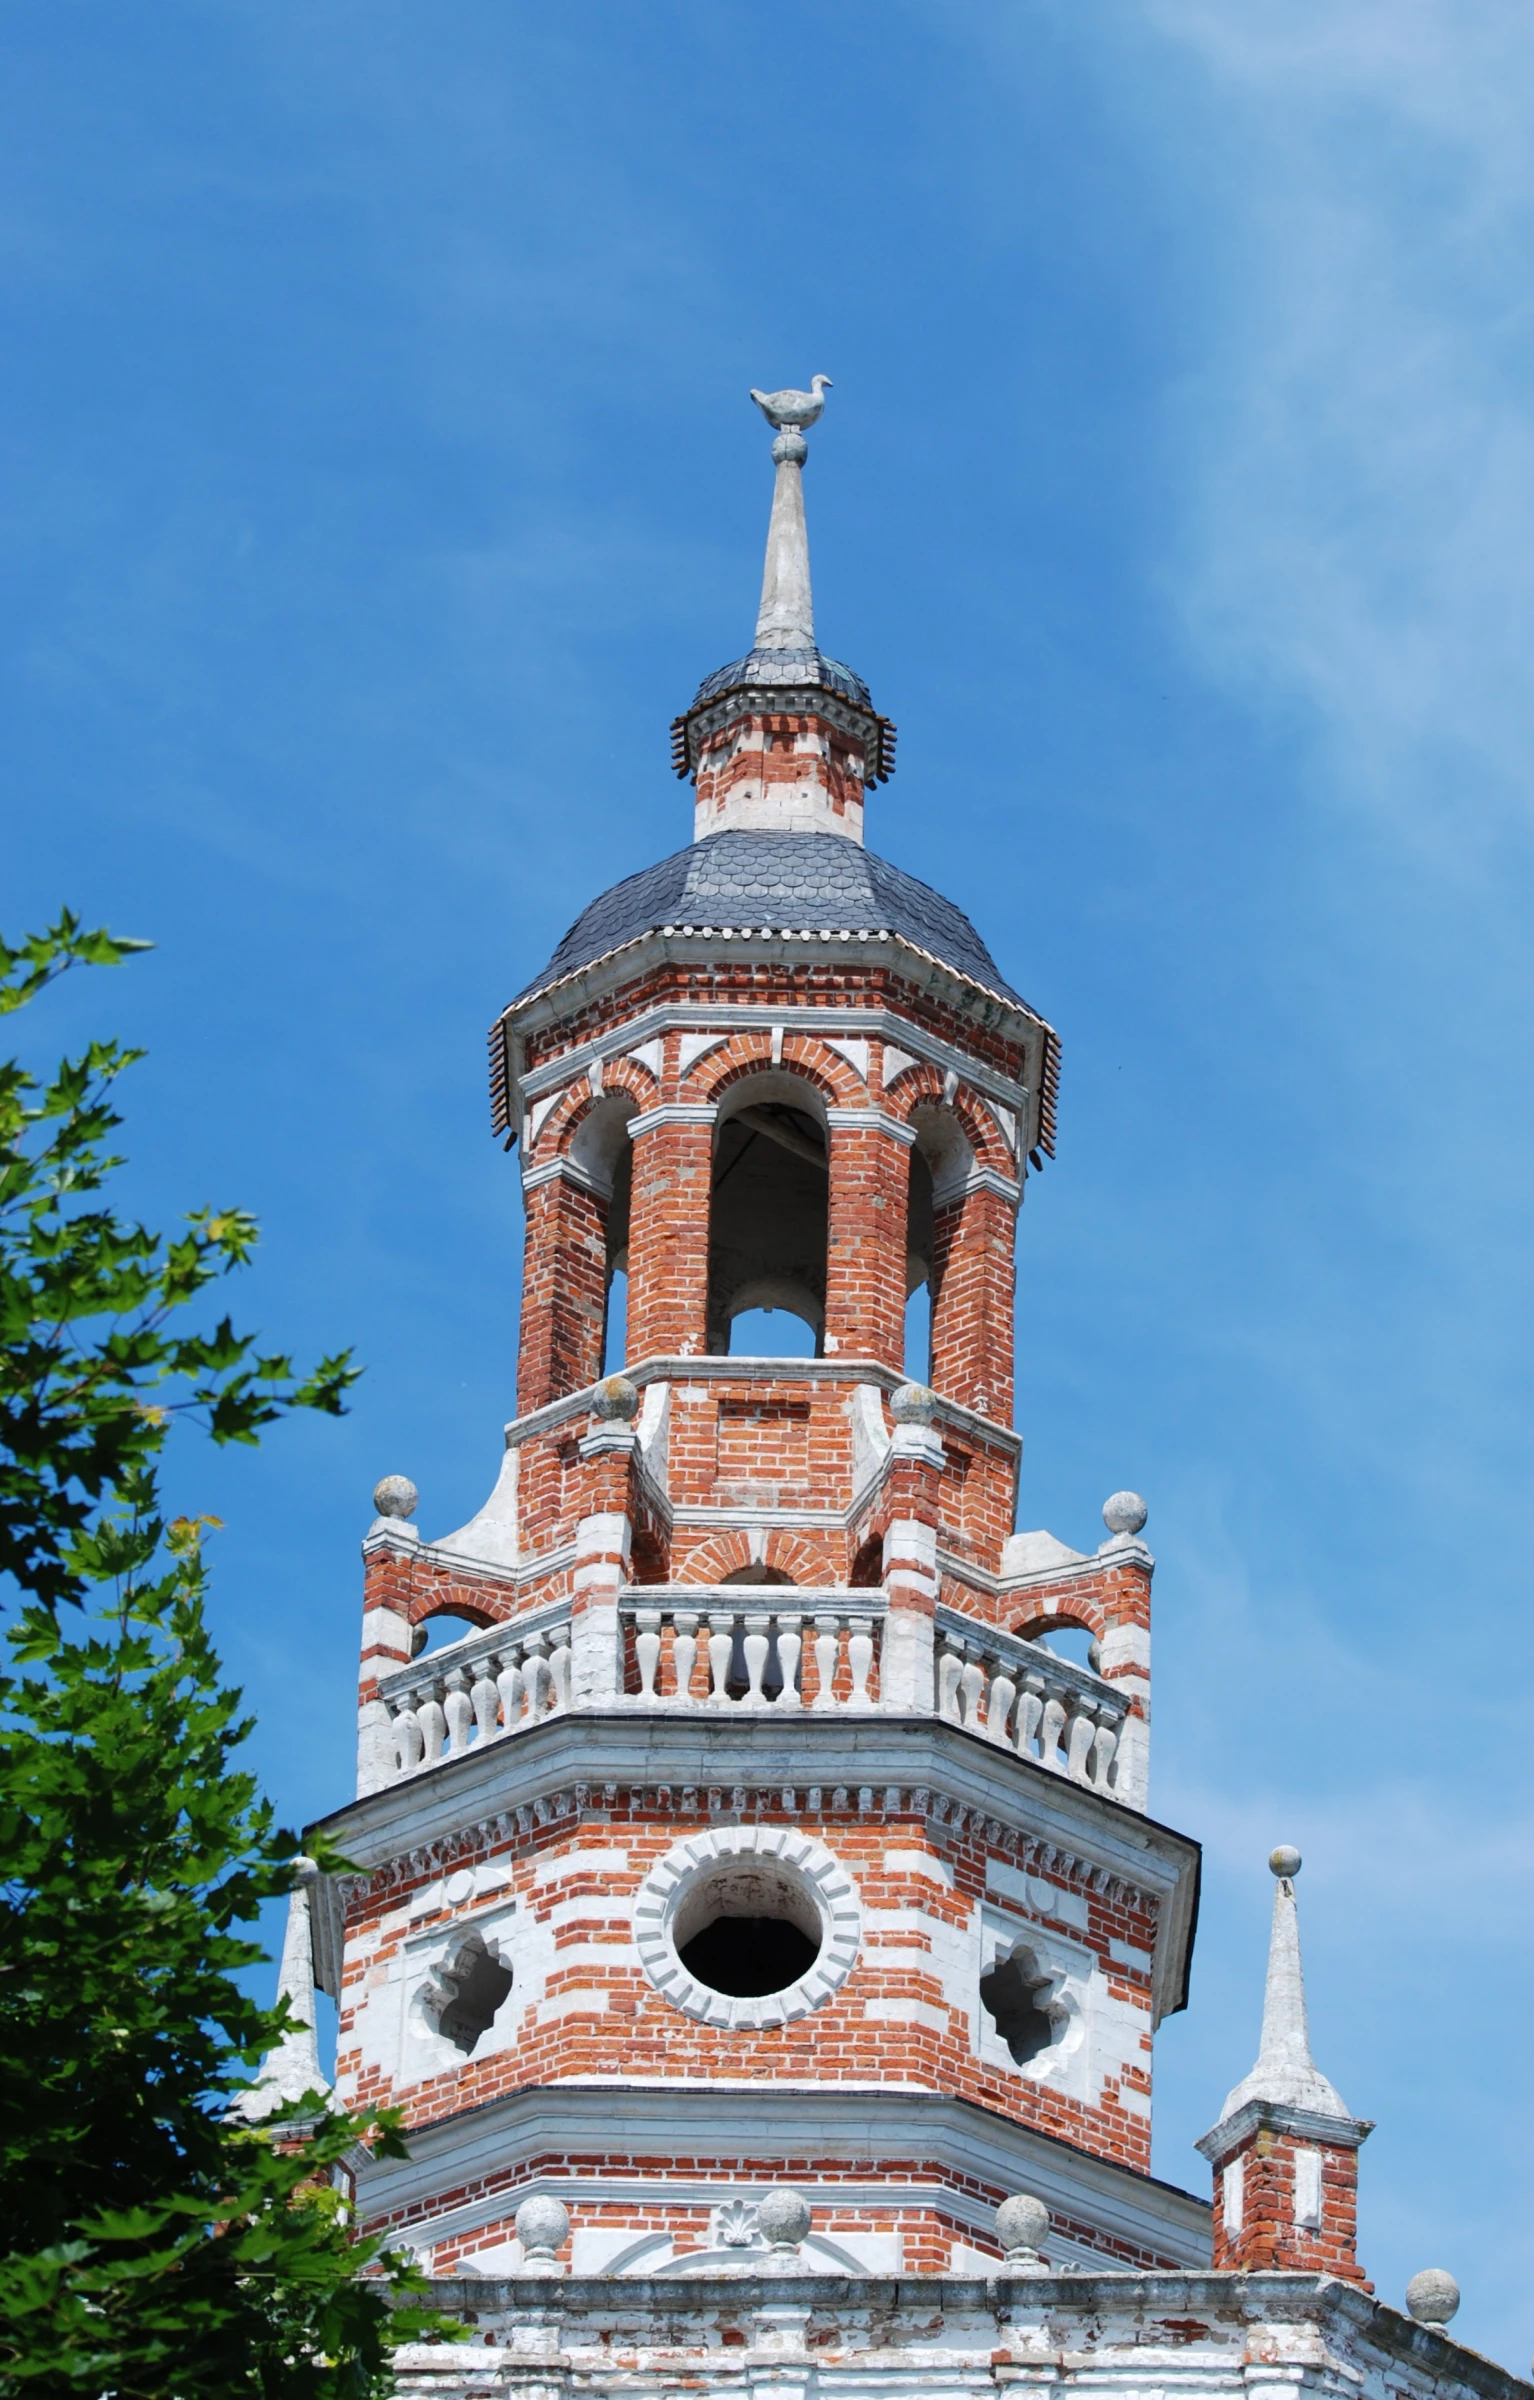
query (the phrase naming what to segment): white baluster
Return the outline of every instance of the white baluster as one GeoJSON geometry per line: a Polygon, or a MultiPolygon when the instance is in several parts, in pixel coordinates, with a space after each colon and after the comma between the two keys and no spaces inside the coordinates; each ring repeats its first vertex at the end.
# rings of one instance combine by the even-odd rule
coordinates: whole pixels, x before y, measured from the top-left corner
{"type": "Polygon", "coordinates": [[[473,1711],[466,1686],[466,1678],[462,1668],[453,1668],[447,1675],[444,1713],[446,1718],[449,1756],[460,1755],[469,1745],[473,1723],[473,1711]]]}
{"type": "Polygon", "coordinates": [[[498,1730],[500,1696],[491,1672],[493,1661],[487,1653],[476,1665],[470,1696],[480,1742],[484,1743],[494,1738],[498,1730]]]}
{"type": "Polygon", "coordinates": [[[765,1705],[763,1680],[770,1649],[771,1614],[747,1613],[744,1618],[745,1633],[743,1647],[748,1683],[747,1704],[755,1706],[765,1705]]]}
{"type": "Polygon", "coordinates": [[[521,1647],[514,1645],[497,1652],[499,1668],[497,1683],[500,1700],[502,1730],[508,1734],[516,1730],[520,1723],[523,1709],[524,1687],[519,1663],[521,1647]]]}
{"type": "Polygon", "coordinates": [[[1029,1672],[1024,1675],[1022,1692],[1017,1705],[1016,1732],[1016,1747],[1019,1754],[1030,1757],[1035,1756],[1035,1746],[1043,1708],[1044,1682],[1038,1672],[1029,1672]]]}
{"type": "Polygon", "coordinates": [[[814,1619],[817,1687],[814,1704],[816,1710],[836,1707],[835,1683],[840,1627],[839,1617],[829,1614],[815,1614],[814,1619]]]}
{"type": "Polygon", "coordinates": [[[1120,1736],[1116,1723],[1105,1719],[1098,1727],[1093,1744],[1091,1767],[1091,1779],[1098,1789],[1109,1790],[1112,1765],[1120,1736]]]}
{"type": "Polygon", "coordinates": [[[572,1658],[569,1625],[555,1628],[548,1662],[550,1678],[550,1710],[567,1710],[570,1704],[570,1685],[572,1658]]]}
{"type": "Polygon", "coordinates": [[[401,1700],[395,1706],[394,1729],[399,1774],[408,1775],[420,1765],[424,1749],[423,1733],[416,1711],[407,1700],[401,1700]]]}
{"type": "Polygon", "coordinates": [[[1089,1781],[1088,1766],[1096,1730],[1095,1717],[1090,1702],[1078,1697],[1073,1702],[1067,1739],[1067,1772],[1073,1779],[1083,1782],[1089,1781]]]}
{"type": "Polygon", "coordinates": [[[963,1669],[966,1645],[961,1637],[946,1634],[938,1666],[938,1713],[941,1718],[953,1722],[961,1721],[958,1688],[963,1669]]]}
{"type": "Polygon", "coordinates": [[[728,1697],[727,1689],[734,1647],[735,1616],[731,1613],[713,1613],[709,1614],[708,1656],[712,1682],[711,1698],[716,1705],[726,1704],[728,1697]]]}
{"type": "Polygon", "coordinates": [[[777,1621],[777,1648],[782,1687],[778,1697],[778,1705],[792,1707],[800,1705],[801,1701],[798,1679],[802,1641],[801,1631],[797,1622],[779,1617],[777,1621]]]}
{"type": "Polygon", "coordinates": [[[636,1610],[635,1651],[641,1682],[641,1697],[652,1702],[656,1699],[656,1677],[661,1651],[661,1612],[657,1607],[636,1610]]]}
{"type": "Polygon", "coordinates": [[[986,1689],[986,1678],[984,1669],[975,1656],[966,1658],[960,1680],[963,1725],[970,1729],[979,1729],[982,1699],[986,1689]]]}
{"type": "Polygon", "coordinates": [[[692,1684],[698,1647],[697,1631],[699,1620],[698,1614],[678,1612],[674,1618],[673,1666],[675,1681],[675,1698],[679,1704],[689,1705],[692,1695],[692,1684]]]}
{"type": "Polygon", "coordinates": [[[848,1657],[852,1683],[849,1705],[856,1708],[866,1708],[872,1705],[868,1687],[873,1661],[874,1646],[872,1637],[873,1619],[866,1616],[854,1616],[849,1619],[848,1657]]]}
{"type": "Polygon", "coordinates": [[[1016,1695],[1016,1684],[1003,1668],[998,1668],[991,1681],[986,1708],[985,1730],[988,1737],[999,1743],[1007,1743],[1012,1708],[1016,1695]]]}
{"type": "Polygon", "coordinates": [[[527,1701],[527,1723],[536,1723],[546,1714],[549,1689],[551,1679],[548,1659],[545,1654],[548,1635],[540,1632],[528,1636],[524,1642],[522,1663],[527,1701]]]}
{"type": "Polygon", "coordinates": [[[446,1718],[437,1697],[436,1683],[427,1682],[416,1702],[416,1713],[419,1721],[423,1744],[422,1764],[428,1766],[434,1764],[442,1754],[446,1730],[446,1718]]]}
{"type": "Polygon", "coordinates": [[[1059,1738],[1066,1720],[1065,1702],[1055,1693],[1051,1691],[1045,1699],[1042,1714],[1040,1736],[1040,1755],[1042,1764],[1053,1771],[1060,1771],[1062,1764],[1058,1751],[1059,1738]]]}

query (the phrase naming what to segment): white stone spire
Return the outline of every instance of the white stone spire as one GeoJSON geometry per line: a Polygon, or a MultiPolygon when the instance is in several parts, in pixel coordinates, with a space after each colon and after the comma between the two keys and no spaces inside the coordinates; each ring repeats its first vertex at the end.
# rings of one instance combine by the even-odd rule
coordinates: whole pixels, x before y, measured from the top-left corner
{"type": "Polygon", "coordinates": [[[809,392],[788,390],[767,394],[754,390],[750,395],[777,430],[772,447],[776,475],[755,644],[756,649],[779,650],[814,649],[815,640],[802,476],[807,450],[802,430],[818,420],[831,379],[816,374],[809,392]]]}
{"type": "Polygon", "coordinates": [[[251,2123],[259,2123],[284,2104],[312,2092],[327,2093],[330,2088],[320,2068],[315,2027],[316,2013],[313,1969],[310,1892],[318,1872],[312,1861],[300,1860],[290,1898],[278,1983],[278,2000],[286,1999],[294,2024],[265,2057],[257,2079],[236,2105],[238,2114],[251,2123]]]}
{"type": "Polygon", "coordinates": [[[1251,2101],[1264,2101],[1318,2115],[1348,2119],[1350,2114],[1333,2085],[1315,2066],[1311,2058],[1294,1880],[1302,1864],[1299,1851],[1284,1845],[1272,1853],[1269,1862],[1276,1884],[1259,2056],[1254,2068],[1228,2095],[1219,2121],[1222,2125],[1251,2101]]]}

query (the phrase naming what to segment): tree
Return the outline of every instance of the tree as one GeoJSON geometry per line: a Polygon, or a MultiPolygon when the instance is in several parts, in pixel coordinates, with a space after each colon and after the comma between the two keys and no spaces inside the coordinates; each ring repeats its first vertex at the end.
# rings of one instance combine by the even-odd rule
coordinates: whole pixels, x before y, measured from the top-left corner
{"type": "MultiPolygon", "coordinates": [[[[250,1442],[291,1408],[339,1414],[357,1371],[345,1353],[302,1375],[222,1320],[199,1328],[194,1304],[252,1254],[257,1228],[242,1212],[201,1209],[172,1240],[118,1217],[107,1202],[116,1081],[141,1053],[97,1041],[41,1085],[16,1062],[0,1064],[0,1599],[8,1603],[0,1687],[0,2005],[7,2073],[0,2083],[0,2180],[6,2193],[0,2264],[0,2394],[208,2400],[215,2395],[360,2396],[386,2390],[390,2350],[436,2323],[410,2297],[425,2288],[405,2260],[354,2234],[341,2176],[357,2145],[402,2155],[396,2119],[327,2112],[318,2094],[251,2129],[230,2108],[289,2015],[254,2005],[234,1978],[265,1955],[248,1931],[263,1903],[291,1888],[299,1849],[237,1759],[251,1727],[222,1677],[205,1618],[204,1518],[164,1518],[158,1474],[172,1424],[191,1418],[219,1443],[250,1442]]],[[[113,965],[144,945],[85,930],[68,912],[49,933],[0,950],[0,1014],[28,1003],[73,964],[113,965]]]]}

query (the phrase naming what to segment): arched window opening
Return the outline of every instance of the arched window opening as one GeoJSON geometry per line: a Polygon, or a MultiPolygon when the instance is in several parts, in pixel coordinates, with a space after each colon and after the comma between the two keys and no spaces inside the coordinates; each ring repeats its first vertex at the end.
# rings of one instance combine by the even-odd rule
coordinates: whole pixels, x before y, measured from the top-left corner
{"type": "Polygon", "coordinates": [[[492,1620],[488,1617],[476,1618],[456,1611],[440,1610],[413,1626],[411,1641],[411,1658],[440,1651],[460,1641],[492,1620]]]}
{"type": "Polygon", "coordinates": [[[624,1263],[613,1268],[608,1277],[602,1371],[604,1376],[618,1373],[627,1362],[627,1335],[628,1281],[625,1250],[623,1254],[624,1263]]]}
{"type": "Polygon", "coordinates": [[[1048,1995],[1057,1978],[1042,1969],[1032,1951],[1021,1947],[1004,1960],[998,1960],[979,1985],[980,1998],[1016,2064],[1026,2065],[1054,2042],[1065,2027],[1064,2013],[1048,2007],[1048,1995]]]}
{"type": "Polygon", "coordinates": [[[1101,1651],[1099,1642],[1089,1627],[1053,1619],[1032,1621],[1023,1631],[1023,1637],[1078,1666],[1096,1673],[1101,1672],[1101,1651]]]}
{"type": "Polygon", "coordinates": [[[934,1214],[932,1169],[919,1141],[910,1154],[908,1205],[905,1330],[903,1364],[907,1380],[929,1384],[932,1373],[932,1283],[934,1268],[934,1214]]]}
{"type": "Polygon", "coordinates": [[[472,2052],[512,1990],[513,1974],[477,1931],[467,1937],[450,1960],[434,1969],[428,1992],[428,2009],[435,2017],[437,2031],[465,2056],[472,2052]]]}
{"type": "Polygon", "coordinates": [[[741,1307],[730,1320],[728,1332],[729,1355],[770,1358],[793,1357],[814,1357],[819,1349],[814,1324],[788,1307],[741,1307]]]}
{"type": "Polygon", "coordinates": [[[856,1589],[879,1589],[883,1582],[883,1540],[876,1535],[860,1546],[854,1558],[849,1579],[850,1587],[856,1589]]]}
{"type": "MultiPolygon", "coordinates": [[[[746,1344],[732,1337],[735,1321],[744,1315],[785,1313],[807,1327],[817,1354],[824,1331],[828,1235],[829,1137],[821,1102],[812,1087],[787,1072],[769,1070],[732,1087],[722,1105],[715,1137],[709,1247],[708,1350],[713,1355],[741,1354],[746,1344]]],[[[788,1347],[774,1326],[762,1355],[804,1354],[798,1343],[788,1347]]]]}

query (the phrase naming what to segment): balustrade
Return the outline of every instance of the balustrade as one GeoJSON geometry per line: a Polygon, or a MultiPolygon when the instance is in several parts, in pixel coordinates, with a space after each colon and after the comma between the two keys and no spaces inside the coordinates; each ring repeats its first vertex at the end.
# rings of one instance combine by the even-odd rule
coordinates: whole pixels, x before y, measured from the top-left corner
{"type": "Polygon", "coordinates": [[[640,1690],[631,1697],[644,1705],[683,1708],[865,1709],[876,1705],[877,1630],[884,1618],[883,1596],[798,1590],[792,1600],[779,1600],[776,1587],[751,1586],[731,1591],[699,1589],[681,1606],[674,1595],[657,1604],[628,1596],[623,1613],[633,1626],[633,1655],[640,1690]]]}
{"type": "Polygon", "coordinates": [[[543,1617],[524,1626],[487,1628],[384,1680],[381,1694],[393,1717],[397,1775],[401,1777],[521,1729],[570,1706],[570,1627],[568,1610],[556,1617],[543,1617]]]}
{"type": "Polygon", "coordinates": [[[1078,1782],[1112,1791],[1120,1732],[1128,1707],[1107,1681],[1060,1659],[1041,1645],[986,1627],[949,1609],[939,1609],[936,1664],[936,1713],[1078,1782]]]}

